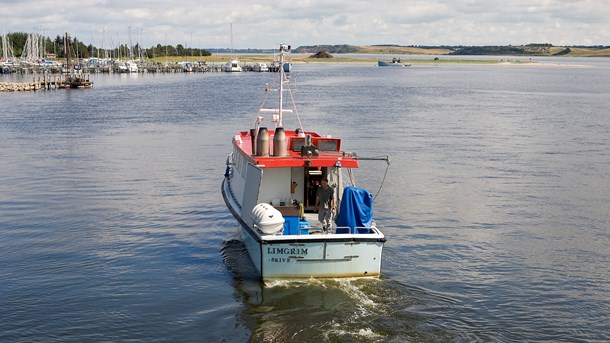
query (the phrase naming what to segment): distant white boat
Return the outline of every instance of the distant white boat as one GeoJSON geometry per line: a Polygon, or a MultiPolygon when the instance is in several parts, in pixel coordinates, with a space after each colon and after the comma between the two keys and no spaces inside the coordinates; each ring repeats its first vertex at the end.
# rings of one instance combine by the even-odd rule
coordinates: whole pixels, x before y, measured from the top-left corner
{"type": "Polygon", "coordinates": [[[120,73],[137,73],[138,71],[138,66],[134,61],[130,60],[123,63],[119,64],[118,68],[120,73]]]}
{"type": "Polygon", "coordinates": [[[265,72],[269,71],[269,69],[266,63],[258,62],[260,63],[255,63],[254,67],[253,65],[253,70],[259,72],[265,72]]]}
{"type": "Polygon", "coordinates": [[[400,59],[394,58],[393,57],[392,61],[387,61],[379,60],[378,62],[378,66],[394,66],[401,67],[410,66],[410,64],[406,64],[402,63],[400,59]]]}
{"type": "Polygon", "coordinates": [[[178,64],[182,66],[183,73],[184,72],[192,72],[193,70],[193,64],[185,61],[186,62],[179,62],[178,64]]]}
{"type": "Polygon", "coordinates": [[[136,62],[132,61],[127,61],[126,63],[128,71],[131,73],[137,73],[138,71],[138,66],[136,62]]]}
{"type": "Polygon", "coordinates": [[[234,59],[225,64],[224,69],[225,72],[242,72],[243,69],[242,68],[239,61],[240,60],[234,59]]]}

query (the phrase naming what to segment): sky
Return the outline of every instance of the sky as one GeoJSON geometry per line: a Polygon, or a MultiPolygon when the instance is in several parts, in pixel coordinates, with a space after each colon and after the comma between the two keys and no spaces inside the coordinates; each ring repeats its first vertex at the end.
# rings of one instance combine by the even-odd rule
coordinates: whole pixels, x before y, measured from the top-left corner
{"type": "Polygon", "coordinates": [[[550,43],[556,45],[610,45],[610,0],[418,0],[294,0],[290,1],[224,0],[211,1],[199,0],[0,0],[0,30],[5,33],[16,32],[38,33],[51,38],[67,33],[83,42],[98,47],[112,48],[120,44],[139,43],[146,48],[158,43],[197,48],[253,48],[275,48],[280,43],[290,44],[294,47],[306,45],[339,44],[362,45],[386,44],[431,46],[438,45],[516,45],[534,43],[550,43]]]}

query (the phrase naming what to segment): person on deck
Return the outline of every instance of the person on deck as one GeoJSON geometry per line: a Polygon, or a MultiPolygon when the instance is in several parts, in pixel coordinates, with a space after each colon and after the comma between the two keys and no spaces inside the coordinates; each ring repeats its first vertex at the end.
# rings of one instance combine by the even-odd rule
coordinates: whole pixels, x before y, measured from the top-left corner
{"type": "Polygon", "coordinates": [[[328,179],[324,177],[321,181],[321,186],[317,189],[316,204],[318,208],[318,219],[321,223],[324,231],[330,228],[333,214],[336,210],[336,203],[334,195],[334,189],[328,185],[328,179]]]}

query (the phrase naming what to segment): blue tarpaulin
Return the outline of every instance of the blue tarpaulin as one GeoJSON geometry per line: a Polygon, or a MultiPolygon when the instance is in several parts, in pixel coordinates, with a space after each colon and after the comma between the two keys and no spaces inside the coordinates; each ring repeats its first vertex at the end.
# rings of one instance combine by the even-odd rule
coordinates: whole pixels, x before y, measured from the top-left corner
{"type": "Polygon", "coordinates": [[[355,187],[349,186],[344,188],[339,214],[337,218],[337,227],[349,227],[351,232],[355,232],[354,227],[371,227],[373,216],[372,205],[373,199],[371,194],[367,190],[355,187]]]}

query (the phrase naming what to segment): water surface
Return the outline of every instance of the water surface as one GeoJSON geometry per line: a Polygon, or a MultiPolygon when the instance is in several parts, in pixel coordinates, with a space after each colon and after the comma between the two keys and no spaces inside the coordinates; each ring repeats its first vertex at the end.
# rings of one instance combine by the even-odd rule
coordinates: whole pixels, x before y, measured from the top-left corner
{"type": "Polygon", "coordinates": [[[380,193],[375,202],[376,221],[388,237],[380,280],[314,280],[260,285],[237,233],[237,224],[221,201],[220,186],[232,133],[248,128],[261,102],[264,83],[271,81],[269,73],[142,75],[94,75],[95,89],[0,94],[0,279],[0,342],[152,341],[272,342],[539,341],[589,342],[610,340],[606,327],[610,319],[610,211],[610,113],[610,63],[605,59],[560,59],[545,59],[546,66],[510,65],[418,65],[403,69],[344,64],[295,64],[291,74],[297,90],[295,95],[305,128],[345,138],[342,147],[365,156],[391,155],[392,163],[383,184],[384,163],[366,161],[355,175],[358,185],[380,193]]]}

